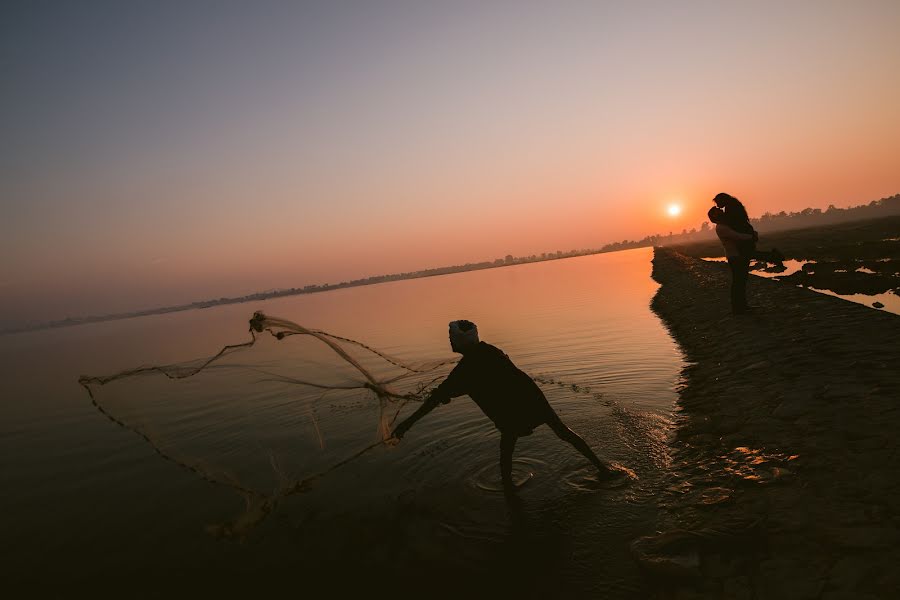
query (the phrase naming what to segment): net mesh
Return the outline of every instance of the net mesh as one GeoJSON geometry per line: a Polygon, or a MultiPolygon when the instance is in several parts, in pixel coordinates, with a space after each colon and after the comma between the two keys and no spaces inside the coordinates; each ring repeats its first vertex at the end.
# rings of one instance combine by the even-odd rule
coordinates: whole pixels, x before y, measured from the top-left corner
{"type": "Polygon", "coordinates": [[[231,490],[244,498],[245,510],[233,520],[208,527],[210,533],[227,538],[242,538],[255,526],[262,522],[285,498],[308,491],[316,480],[383,445],[396,442],[389,436],[395,420],[407,402],[421,402],[458,359],[443,359],[419,362],[401,360],[361,342],[256,312],[250,320],[250,340],[226,346],[211,357],[173,364],[143,366],[104,376],[82,376],[79,381],[88,393],[95,408],[115,424],[138,435],[158,455],[211,484],[231,490]],[[329,452],[316,452],[330,445],[329,452]]]}

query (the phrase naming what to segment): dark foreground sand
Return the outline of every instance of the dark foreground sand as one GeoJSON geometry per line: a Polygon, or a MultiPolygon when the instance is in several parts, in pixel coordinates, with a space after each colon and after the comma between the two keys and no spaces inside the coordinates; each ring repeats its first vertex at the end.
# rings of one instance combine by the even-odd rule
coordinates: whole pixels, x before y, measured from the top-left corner
{"type": "Polygon", "coordinates": [[[652,574],[661,598],[795,599],[900,598],[900,317],[775,281],[751,277],[748,296],[759,309],[755,314],[732,317],[728,308],[728,268],[660,248],[655,250],[653,276],[662,286],[652,304],[693,364],[685,369],[676,432],[663,535],[636,541],[633,548],[640,563],[652,574]]]}

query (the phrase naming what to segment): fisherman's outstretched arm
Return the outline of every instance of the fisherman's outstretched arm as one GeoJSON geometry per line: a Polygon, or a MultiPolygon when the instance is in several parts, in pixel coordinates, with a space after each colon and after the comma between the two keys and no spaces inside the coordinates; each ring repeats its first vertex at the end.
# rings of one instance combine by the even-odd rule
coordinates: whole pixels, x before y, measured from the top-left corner
{"type": "Polygon", "coordinates": [[[444,401],[449,401],[449,397],[436,391],[431,393],[427,399],[423,403],[415,412],[399,424],[392,433],[392,436],[400,439],[413,424],[426,415],[444,401]]]}

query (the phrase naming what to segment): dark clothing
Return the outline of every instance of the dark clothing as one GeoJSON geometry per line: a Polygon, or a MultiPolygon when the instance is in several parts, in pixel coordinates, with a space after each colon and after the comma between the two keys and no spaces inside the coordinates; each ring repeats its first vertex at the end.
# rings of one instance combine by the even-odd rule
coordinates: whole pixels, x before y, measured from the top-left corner
{"type": "MultiPolygon", "coordinates": [[[[751,234],[756,233],[749,221],[749,217],[744,206],[737,199],[733,199],[724,203],[725,224],[740,233],[751,234]]],[[[755,257],[756,251],[756,242],[753,240],[739,242],[738,247],[742,255],[749,259],[755,257]]]]}
{"type": "Polygon", "coordinates": [[[727,259],[731,272],[732,279],[731,286],[731,305],[733,311],[738,312],[745,310],[747,306],[746,297],[746,286],[749,275],[749,258],[745,256],[727,257],[727,259]]]}
{"type": "Polygon", "coordinates": [[[723,209],[725,213],[728,225],[743,233],[751,233],[753,229],[749,222],[749,216],[743,204],[735,198],[732,198],[723,204],[723,209]],[[737,228],[741,223],[745,223],[749,230],[741,230],[737,228]]]}
{"type": "Polygon", "coordinates": [[[552,409],[542,391],[528,375],[516,367],[505,353],[494,346],[482,341],[467,350],[458,364],[432,394],[431,399],[447,402],[454,397],[468,394],[502,433],[520,436],[529,435],[535,427],[559,418],[552,409]]]}

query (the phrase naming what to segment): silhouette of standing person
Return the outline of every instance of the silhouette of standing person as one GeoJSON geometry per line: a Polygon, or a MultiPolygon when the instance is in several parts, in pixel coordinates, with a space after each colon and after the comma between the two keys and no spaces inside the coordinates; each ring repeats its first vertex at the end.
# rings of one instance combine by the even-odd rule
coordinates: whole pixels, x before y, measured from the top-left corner
{"type": "Polygon", "coordinates": [[[718,208],[722,209],[724,216],[724,224],[734,231],[744,234],[751,234],[753,239],[736,241],[739,253],[749,259],[756,259],[781,265],[785,257],[778,249],[774,248],[768,252],[757,250],[756,245],[759,236],[750,222],[748,214],[743,204],[735,197],[726,193],[718,193],[713,200],[718,208]]]}
{"type": "Polygon", "coordinates": [[[514,490],[512,479],[512,456],[518,438],[533,433],[533,429],[543,424],[548,425],[560,439],[570,443],[596,467],[601,479],[610,479],[632,474],[627,469],[607,464],[600,460],[582,438],[564,424],[552,408],[541,390],[531,377],[516,367],[504,352],[492,345],[480,341],[476,325],[466,319],[449,323],[450,344],[453,351],[462,354],[462,359],[442,383],[433,391],[420,408],[397,426],[393,433],[394,438],[401,438],[412,425],[439,405],[448,403],[454,397],[468,394],[501,432],[500,467],[504,490],[510,492],[514,490]]]}
{"type": "Polygon", "coordinates": [[[731,272],[731,287],[730,294],[731,306],[733,314],[742,314],[749,310],[746,300],[746,285],[749,274],[749,257],[741,252],[739,244],[743,242],[754,240],[754,234],[738,232],[726,224],[726,217],[723,210],[713,206],[708,212],[708,218],[715,226],[716,233],[724,247],[727,261],[731,272]]]}

